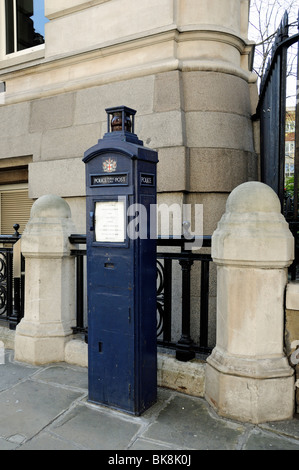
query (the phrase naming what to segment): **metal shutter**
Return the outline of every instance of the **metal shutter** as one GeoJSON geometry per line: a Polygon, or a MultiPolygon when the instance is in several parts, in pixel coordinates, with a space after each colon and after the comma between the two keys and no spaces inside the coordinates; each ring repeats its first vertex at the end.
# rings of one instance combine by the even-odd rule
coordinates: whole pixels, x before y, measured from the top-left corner
{"type": "Polygon", "coordinates": [[[17,190],[15,191],[6,191],[0,192],[1,200],[1,234],[13,234],[14,232],[13,226],[18,223],[20,226],[19,232],[22,233],[30,217],[30,211],[33,204],[33,201],[28,198],[28,190],[17,190]]]}

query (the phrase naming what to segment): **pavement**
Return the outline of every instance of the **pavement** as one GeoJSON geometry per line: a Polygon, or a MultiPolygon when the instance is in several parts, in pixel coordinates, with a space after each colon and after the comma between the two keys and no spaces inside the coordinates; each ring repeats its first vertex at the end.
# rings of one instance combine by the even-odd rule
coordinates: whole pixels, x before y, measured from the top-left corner
{"type": "MultiPolygon", "coordinates": [[[[195,454],[191,451],[208,450],[299,450],[299,420],[296,416],[293,420],[257,425],[242,423],[219,417],[203,398],[190,397],[172,390],[158,388],[158,402],[141,417],[137,417],[88,402],[88,384],[87,369],[63,363],[43,366],[34,366],[14,361],[13,351],[6,350],[3,362],[0,366],[0,450],[106,450],[107,463],[120,464],[128,463],[125,456],[143,455],[138,451],[150,451],[151,459],[155,455],[156,461],[150,463],[162,463],[158,460],[163,458],[162,464],[173,463],[175,451],[179,451],[178,464],[190,466],[189,458],[195,454]]],[[[128,462],[139,468],[142,461],[134,460],[128,462]]]]}

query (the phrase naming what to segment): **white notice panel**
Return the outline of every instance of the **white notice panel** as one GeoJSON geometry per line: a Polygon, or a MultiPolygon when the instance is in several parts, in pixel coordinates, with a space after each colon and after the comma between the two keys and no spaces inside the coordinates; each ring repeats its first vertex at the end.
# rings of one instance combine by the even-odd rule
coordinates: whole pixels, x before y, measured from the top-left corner
{"type": "Polygon", "coordinates": [[[125,201],[106,201],[104,202],[97,202],[95,209],[95,236],[97,242],[123,243],[126,239],[125,234],[125,201]]]}

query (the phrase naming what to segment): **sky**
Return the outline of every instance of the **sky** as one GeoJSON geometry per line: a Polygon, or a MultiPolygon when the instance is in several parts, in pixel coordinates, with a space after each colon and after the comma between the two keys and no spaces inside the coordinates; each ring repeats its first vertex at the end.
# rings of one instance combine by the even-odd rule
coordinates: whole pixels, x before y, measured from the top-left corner
{"type": "Polygon", "coordinates": [[[45,22],[49,21],[44,17],[44,0],[34,0],[34,14],[31,18],[33,18],[35,31],[39,33],[44,37],[45,33],[45,26],[44,28],[45,22]]]}
{"type": "MultiPolygon", "coordinates": [[[[251,8],[249,32],[249,38],[257,44],[276,31],[283,17],[285,10],[289,10],[289,23],[295,23],[295,26],[290,28],[290,36],[298,32],[297,24],[299,5],[299,0],[251,0],[251,8]],[[258,13],[257,9],[260,9],[260,13],[258,13]],[[269,25],[267,31],[267,24],[269,25]]],[[[294,106],[297,96],[296,70],[297,66],[297,62],[296,58],[297,54],[297,45],[289,49],[288,55],[289,71],[289,76],[287,82],[288,91],[287,92],[287,100],[288,106],[294,106]]],[[[255,70],[259,70],[261,61],[260,53],[262,52],[262,47],[257,45],[255,55],[255,61],[254,66],[255,70]]]]}
{"type": "Polygon", "coordinates": [[[290,23],[298,21],[299,0],[251,0],[249,32],[249,39],[256,41],[261,37],[261,34],[266,35],[273,33],[277,28],[286,10],[288,10],[290,23]],[[268,31],[266,31],[267,25],[268,23],[268,31]],[[260,14],[258,11],[260,8],[260,14]]]}

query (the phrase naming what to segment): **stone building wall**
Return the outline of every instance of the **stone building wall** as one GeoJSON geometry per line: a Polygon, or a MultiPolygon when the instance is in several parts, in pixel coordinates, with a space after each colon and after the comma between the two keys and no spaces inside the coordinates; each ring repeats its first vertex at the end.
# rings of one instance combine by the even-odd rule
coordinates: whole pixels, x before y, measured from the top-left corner
{"type": "Polygon", "coordinates": [[[44,57],[26,55],[26,62],[17,63],[17,58],[2,61],[0,65],[0,80],[6,83],[5,104],[1,108],[0,129],[1,141],[0,158],[9,159],[31,155],[33,160],[29,167],[29,196],[35,199],[50,191],[68,199],[80,232],[84,226],[84,167],[81,161],[84,150],[95,144],[106,131],[106,107],[124,104],[137,110],[136,132],[146,145],[159,150],[158,189],[160,202],[204,203],[204,229],[206,234],[211,234],[223,212],[227,195],[235,186],[256,176],[256,164],[251,119],[252,108],[250,94],[255,82],[247,67],[250,45],[246,38],[248,11],[248,2],[239,0],[212,0],[199,2],[195,0],[146,0],[142,2],[117,0],[85,2],[72,0],[60,2],[45,0],[46,14],[50,21],[46,25],[46,42],[44,57]]]}
{"type": "MultiPolygon", "coordinates": [[[[158,203],[203,204],[204,217],[203,224],[204,234],[211,236],[224,212],[228,195],[239,184],[257,177],[257,160],[254,143],[251,115],[255,113],[256,85],[255,78],[248,68],[252,47],[247,38],[249,0],[135,0],[45,0],[45,14],[50,21],[46,24],[45,48],[0,61],[0,81],[5,82],[5,91],[1,98],[4,103],[0,108],[0,159],[4,159],[8,167],[22,157],[29,167],[29,196],[33,200],[50,193],[63,197],[70,205],[77,232],[85,234],[85,179],[82,158],[84,151],[97,143],[107,130],[105,108],[122,105],[137,109],[136,133],[146,146],[153,148],[159,152],[158,177],[158,203]]],[[[192,305],[196,313],[199,300],[199,285],[192,285],[192,305]]],[[[211,289],[211,306],[215,312],[215,274],[211,289]]]]}

